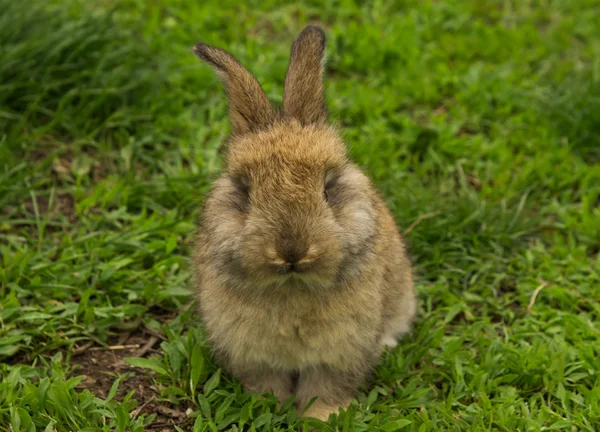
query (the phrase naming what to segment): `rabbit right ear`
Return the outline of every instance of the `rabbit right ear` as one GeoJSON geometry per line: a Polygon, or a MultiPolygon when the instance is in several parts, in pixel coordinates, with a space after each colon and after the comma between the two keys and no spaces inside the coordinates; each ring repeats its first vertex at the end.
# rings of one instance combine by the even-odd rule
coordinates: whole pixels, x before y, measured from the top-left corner
{"type": "Polygon", "coordinates": [[[318,26],[310,25],[304,29],[294,41],[291,52],[291,57],[284,85],[283,110],[286,115],[295,118],[303,124],[322,123],[327,121],[327,113],[325,105],[325,97],[323,77],[324,71],[326,37],[324,31],[318,26]]]}
{"type": "Polygon", "coordinates": [[[229,102],[229,113],[233,135],[239,135],[261,129],[271,124],[275,117],[275,113],[264,92],[255,77],[238,62],[232,55],[221,49],[200,43],[193,47],[193,52],[199,57],[210,64],[220,76],[225,86],[229,102]]]}

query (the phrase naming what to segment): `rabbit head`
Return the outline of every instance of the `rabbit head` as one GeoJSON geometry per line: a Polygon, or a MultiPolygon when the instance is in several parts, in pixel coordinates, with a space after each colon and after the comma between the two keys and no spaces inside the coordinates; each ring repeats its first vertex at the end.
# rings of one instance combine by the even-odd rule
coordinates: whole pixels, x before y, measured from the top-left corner
{"type": "Polygon", "coordinates": [[[368,179],[348,158],[345,145],[336,129],[328,124],[323,81],[325,45],[325,33],[317,26],[308,26],[295,40],[285,81],[282,110],[274,110],[257,80],[231,55],[220,49],[203,44],[194,47],[194,52],[214,68],[224,83],[227,92],[232,133],[226,149],[226,169],[213,186],[204,206],[202,247],[207,249],[203,256],[212,259],[223,275],[239,286],[247,288],[258,287],[275,289],[292,286],[314,289],[325,289],[343,281],[359,270],[359,266],[372,247],[377,230],[377,201],[368,179]]]}

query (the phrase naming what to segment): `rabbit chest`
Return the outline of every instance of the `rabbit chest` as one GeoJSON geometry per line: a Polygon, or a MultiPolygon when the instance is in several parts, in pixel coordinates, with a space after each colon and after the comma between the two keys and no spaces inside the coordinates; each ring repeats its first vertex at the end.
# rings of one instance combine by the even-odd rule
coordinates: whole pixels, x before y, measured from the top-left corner
{"type": "Polygon", "coordinates": [[[373,299],[369,302],[337,302],[317,301],[313,298],[304,298],[297,296],[273,302],[256,302],[242,303],[238,301],[224,302],[221,296],[218,301],[205,303],[204,321],[215,347],[225,351],[233,361],[286,369],[300,369],[319,364],[334,365],[339,368],[353,367],[358,354],[376,346],[380,317],[379,309],[374,307],[379,299],[373,299]]]}

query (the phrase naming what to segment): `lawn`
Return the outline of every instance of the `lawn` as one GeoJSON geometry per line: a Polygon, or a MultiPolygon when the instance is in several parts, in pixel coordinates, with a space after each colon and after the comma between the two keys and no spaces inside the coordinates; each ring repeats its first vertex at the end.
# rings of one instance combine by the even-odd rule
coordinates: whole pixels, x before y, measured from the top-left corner
{"type": "Polygon", "coordinates": [[[61,0],[0,1],[0,431],[125,431],[308,430],[310,426],[326,431],[480,431],[600,431],[600,4],[599,0],[303,1],[286,4],[276,1],[107,0],[100,2],[61,0]],[[190,52],[198,40],[228,49],[258,77],[272,101],[279,103],[292,40],[308,22],[322,24],[328,36],[327,96],[331,118],[342,127],[353,158],[370,174],[403,230],[415,266],[420,314],[413,333],[383,356],[372,380],[349,409],[325,424],[306,420],[288,404],[278,411],[273,397],[248,394],[212,361],[194,310],[190,263],[191,243],[205,192],[222,165],[219,149],[229,130],[224,92],[211,70],[190,52]]]}

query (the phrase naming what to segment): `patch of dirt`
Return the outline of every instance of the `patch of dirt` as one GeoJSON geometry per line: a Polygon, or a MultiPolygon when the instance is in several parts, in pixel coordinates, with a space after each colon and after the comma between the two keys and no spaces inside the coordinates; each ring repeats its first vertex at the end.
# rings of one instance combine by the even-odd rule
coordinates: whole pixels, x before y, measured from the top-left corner
{"type": "Polygon", "coordinates": [[[498,295],[501,296],[512,293],[516,293],[518,292],[516,279],[512,278],[504,278],[499,284],[497,288],[498,295]]]}
{"type": "Polygon", "coordinates": [[[111,339],[108,347],[91,346],[87,344],[75,349],[70,364],[75,367],[73,371],[73,376],[85,376],[84,380],[76,388],[80,390],[88,389],[102,399],[107,397],[114,382],[120,376],[122,380],[114,400],[121,401],[131,390],[135,391],[133,398],[139,402],[131,415],[135,416],[156,414],[155,419],[145,429],[164,432],[173,431],[175,425],[184,430],[191,430],[192,420],[186,415],[187,405],[175,405],[160,399],[161,388],[159,384],[154,383],[154,373],[130,366],[123,360],[128,357],[143,357],[155,351],[154,347],[160,343],[160,339],[153,335],[141,333],[132,335],[126,334],[111,339]]]}
{"type": "MultiPolygon", "coordinates": [[[[40,196],[36,197],[36,201],[39,213],[42,215],[50,213],[50,219],[56,219],[58,215],[63,215],[67,217],[71,223],[74,221],[75,209],[75,205],[73,195],[66,193],[58,193],[55,197],[52,207],[48,198],[44,196],[40,196]]],[[[24,205],[28,212],[34,214],[35,210],[33,199],[31,197],[25,201],[24,205]]]]}
{"type": "Polygon", "coordinates": [[[39,136],[35,134],[31,136],[26,126],[24,131],[27,141],[26,145],[27,147],[21,155],[25,159],[32,164],[36,165],[45,161],[59,148],[61,144],[54,136],[48,135],[39,136]]]}
{"type": "Polygon", "coordinates": [[[74,157],[68,154],[61,157],[57,157],[53,160],[52,173],[54,178],[58,180],[72,180],[75,175],[74,171],[80,175],[91,177],[94,181],[98,182],[105,179],[108,174],[110,162],[108,158],[104,155],[99,155],[94,151],[88,148],[82,155],[82,157],[74,157]]]}
{"type": "Polygon", "coordinates": [[[35,203],[32,197],[28,195],[17,205],[10,206],[8,205],[0,210],[0,214],[6,217],[10,220],[19,219],[28,219],[30,223],[16,223],[0,227],[0,231],[5,231],[10,230],[14,233],[22,230],[29,236],[33,238],[37,238],[38,232],[38,228],[32,221],[36,212],[36,206],[41,219],[47,219],[50,223],[46,225],[45,231],[48,233],[53,233],[61,231],[67,231],[69,226],[76,222],[77,218],[74,198],[70,193],[62,192],[55,194],[52,204],[47,196],[43,195],[36,196],[35,203]],[[62,223],[61,217],[64,217],[69,223],[62,223]]]}
{"type": "Polygon", "coordinates": [[[57,179],[62,180],[70,177],[71,167],[71,156],[66,157],[59,157],[55,158],[52,162],[52,173],[54,178],[57,179]]]}

